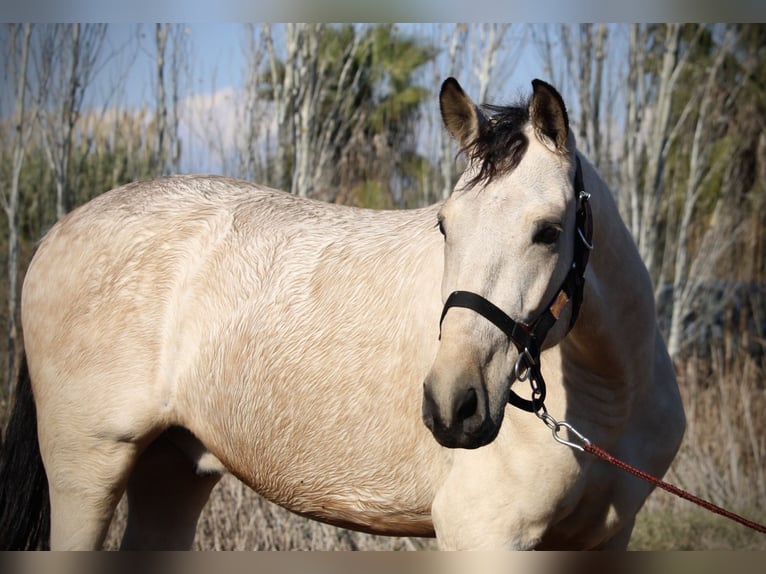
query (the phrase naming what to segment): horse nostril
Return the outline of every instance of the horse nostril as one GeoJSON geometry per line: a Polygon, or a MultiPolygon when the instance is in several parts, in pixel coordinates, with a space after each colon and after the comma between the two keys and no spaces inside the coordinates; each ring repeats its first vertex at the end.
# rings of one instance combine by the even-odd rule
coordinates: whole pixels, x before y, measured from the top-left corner
{"type": "Polygon", "coordinates": [[[457,421],[464,421],[473,416],[477,409],[478,403],[478,399],[476,391],[474,388],[469,388],[460,406],[457,411],[457,421]]]}
{"type": "Polygon", "coordinates": [[[438,413],[435,402],[428,390],[424,387],[421,416],[426,427],[433,431],[435,427],[435,418],[438,413]]]}

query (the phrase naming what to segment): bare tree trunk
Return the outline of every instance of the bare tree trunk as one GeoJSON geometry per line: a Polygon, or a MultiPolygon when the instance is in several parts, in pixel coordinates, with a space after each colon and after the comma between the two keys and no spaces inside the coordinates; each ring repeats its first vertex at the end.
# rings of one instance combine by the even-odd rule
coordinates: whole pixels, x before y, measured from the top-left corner
{"type": "Polygon", "coordinates": [[[272,100],[275,110],[277,137],[276,147],[275,151],[273,185],[283,189],[287,188],[291,185],[288,176],[291,170],[293,150],[294,126],[294,111],[295,93],[298,88],[295,82],[295,73],[294,66],[300,46],[300,34],[298,24],[285,24],[285,35],[286,55],[283,76],[279,72],[279,58],[275,51],[271,25],[265,23],[262,28],[270,60],[272,100]]]}
{"type": "Polygon", "coordinates": [[[37,91],[35,98],[43,135],[43,145],[54,179],[56,190],[56,215],[60,220],[71,208],[69,166],[75,127],[80,115],[84,94],[92,78],[100,53],[107,28],[105,24],[76,24],[69,25],[56,24],[47,27],[48,32],[43,39],[43,49],[39,55],[37,91]]]}
{"type": "Polygon", "coordinates": [[[645,139],[644,135],[644,106],[646,99],[645,76],[645,47],[647,42],[645,28],[640,24],[631,24],[630,29],[627,87],[627,112],[624,131],[622,171],[621,178],[622,183],[619,195],[621,208],[626,217],[632,235],[638,243],[641,232],[641,182],[639,164],[644,154],[645,139]]]}
{"type": "MultiPolygon", "coordinates": [[[[357,104],[357,96],[365,80],[365,67],[358,65],[360,60],[371,57],[371,39],[360,26],[355,26],[346,45],[342,46],[333,63],[321,59],[322,42],[327,29],[326,24],[293,24],[287,28],[287,58],[285,62],[285,87],[292,85],[292,90],[278,95],[277,116],[285,114],[286,124],[292,131],[288,133],[287,129],[278,124],[282,141],[276,154],[280,169],[288,167],[292,169],[288,189],[294,194],[306,197],[314,197],[327,201],[335,201],[339,192],[329,184],[337,181],[339,168],[334,162],[345,155],[338,138],[346,142],[363,133],[367,110],[357,104]]],[[[267,47],[272,58],[272,78],[278,70],[267,40],[267,47]]]]}
{"type": "Polygon", "coordinates": [[[180,165],[182,151],[179,131],[180,119],[180,103],[181,73],[183,69],[188,73],[188,55],[187,30],[184,25],[175,25],[172,29],[172,47],[170,72],[171,76],[171,99],[172,105],[170,109],[168,131],[169,166],[173,172],[178,173],[181,169],[180,165]]]}
{"type": "MultiPolygon", "coordinates": [[[[333,134],[342,133],[352,133],[351,140],[347,145],[358,145],[353,139],[360,132],[359,128],[363,125],[366,111],[355,106],[353,97],[348,97],[359,91],[362,80],[363,69],[360,67],[354,72],[356,58],[363,58],[363,34],[359,30],[339,58],[342,63],[337,80],[337,88],[328,109],[321,119],[314,115],[314,172],[315,184],[320,183],[322,189],[319,195],[321,199],[331,202],[337,200],[337,193],[329,192],[327,184],[337,167],[332,164],[337,150],[333,134]]],[[[321,107],[320,100],[324,99],[323,87],[317,86],[314,95],[314,107],[321,107]]]]}
{"type": "Polygon", "coordinates": [[[497,60],[498,53],[510,28],[510,24],[506,23],[501,24],[494,23],[490,24],[482,24],[480,28],[482,39],[483,49],[480,54],[476,53],[476,57],[480,64],[476,72],[479,84],[479,88],[477,94],[477,102],[482,103],[486,103],[497,60]]]}
{"type": "Polygon", "coordinates": [[[62,139],[57,143],[60,147],[57,169],[54,170],[56,186],[56,211],[57,219],[61,219],[69,210],[69,200],[67,192],[67,179],[72,143],[72,132],[75,121],[76,123],[75,107],[77,99],[78,83],[78,72],[80,53],[80,24],[76,23],[72,25],[72,46],[70,66],[69,83],[61,112],[61,124],[64,130],[62,139]]]}
{"type": "MultiPolygon", "coordinates": [[[[439,129],[439,164],[441,168],[442,180],[442,188],[441,195],[443,199],[447,199],[452,192],[456,177],[456,171],[454,159],[454,155],[451,151],[451,140],[445,129],[439,129]]],[[[448,53],[449,61],[448,76],[452,76],[456,75],[458,53],[461,48],[465,46],[465,41],[467,33],[467,25],[458,23],[454,25],[452,32],[448,53]]]]}
{"type": "Polygon", "coordinates": [[[2,193],[3,206],[8,222],[8,260],[7,264],[8,280],[8,322],[7,333],[8,351],[6,381],[9,397],[13,396],[15,389],[18,333],[18,298],[19,232],[18,210],[19,212],[20,175],[24,161],[26,141],[28,136],[28,129],[25,122],[25,110],[27,75],[29,50],[32,26],[28,22],[23,28],[20,66],[17,61],[16,48],[16,36],[22,25],[11,25],[10,58],[13,77],[16,88],[13,123],[14,131],[12,165],[10,188],[7,194],[2,193]]]}
{"type": "MultiPolygon", "coordinates": [[[[668,350],[672,358],[678,356],[683,346],[683,319],[689,311],[695,289],[694,278],[689,269],[691,257],[689,244],[692,221],[700,195],[703,179],[710,170],[709,163],[711,148],[708,140],[704,137],[710,130],[711,110],[717,77],[725,58],[729,53],[730,44],[733,38],[733,32],[730,28],[713,64],[708,71],[707,81],[698,93],[699,109],[695,125],[689,159],[689,170],[681,219],[678,228],[678,236],[676,242],[672,314],[668,342],[668,350]]],[[[705,260],[706,266],[715,266],[717,262],[716,251],[698,251],[696,258],[705,260]]],[[[730,234],[728,228],[726,233],[718,239],[717,243],[725,242],[725,236],[730,234]]],[[[726,204],[720,201],[716,209],[717,214],[726,204]]],[[[710,232],[720,231],[711,225],[710,232]]],[[[715,222],[721,220],[720,216],[713,218],[715,222]]]]}
{"type": "Polygon", "coordinates": [[[156,120],[156,149],[152,169],[155,174],[165,174],[167,170],[166,136],[168,111],[167,107],[165,83],[165,57],[169,24],[156,23],[155,28],[156,68],[156,80],[157,84],[155,116],[156,120]]]}
{"type": "MultiPolygon", "coordinates": [[[[567,70],[562,68],[559,63],[562,59],[556,50],[555,46],[556,42],[552,37],[551,30],[554,27],[550,24],[535,25],[531,27],[533,43],[537,48],[543,61],[543,69],[546,75],[546,79],[561,92],[565,93],[565,78],[567,70]]],[[[565,56],[564,60],[568,61],[565,56]]]]}
{"type": "Polygon", "coordinates": [[[658,83],[658,91],[650,137],[646,150],[647,162],[643,184],[641,212],[638,241],[639,251],[652,277],[657,281],[658,268],[656,256],[658,237],[658,217],[661,206],[660,202],[663,186],[664,165],[669,143],[671,103],[676,81],[686,59],[679,59],[679,51],[681,31],[681,25],[676,23],[666,24],[665,48],[658,83]]]}
{"type": "Polygon", "coordinates": [[[580,25],[580,41],[577,50],[578,56],[573,58],[569,50],[571,61],[579,63],[575,74],[572,78],[578,88],[578,96],[580,112],[576,130],[578,145],[596,162],[592,141],[589,137],[589,128],[593,115],[591,93],[591,76],[593,59],[592,55],[593,45],[592,24],[585,23],[580,25]]]}
{"type": "MultiPolygon", "coordinates": [[[[607,39],[607,29],[605,24],[601,23],[598,27],[595,44],[594,63],[594,78],[590,88],[591,111],[588,124],[588,137],[592,146],[592,152],[595,164],[602,170],[606,169],[608,163],[603,155],[602,136],[604,129],[602,125],[601,111],[603,82],[603,74],[605,55],[605,46],[607,39]]],[[[605,151],[608,153],[608,146],[605,151]]]]}
{"type": "Polygon", "coordinates": [[[297,77],[298,95],[295,107],[295,144],[294,165],[291,189],[291,193],[304,197],[314,196],[316,180],[313,161],[318,150],[313,145],[315,141],[313,130],[318,123],[314,121],[320,92],[322,88],[319,83],[318,61],[320,41],[323,28],[323,24],[305,24],[299,29],[297,58],[291,67],[296,67],[297,77]]]}
{"type": "Polygon", "coordinates": [[[245,178],[252,179],[256,178],[257,164],[257,151],[256,147],[258,131],[257,126],[261,122],[256,109],[259,98],[258,93],[259,68],[263,57],[262,47],[263,43],[256,44],[256,30],[254,24],[250,23],[246,25],[248,38],[247,59],[247,76],[245,100],[246,139],[245,144],[245,178]]]}

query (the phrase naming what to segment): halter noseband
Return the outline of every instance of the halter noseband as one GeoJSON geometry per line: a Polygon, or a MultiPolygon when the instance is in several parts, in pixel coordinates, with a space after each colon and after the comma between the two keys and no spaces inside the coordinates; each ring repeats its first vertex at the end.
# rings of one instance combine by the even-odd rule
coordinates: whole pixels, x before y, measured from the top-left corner
{"type": "Polygon", "coordinates": [[[569,329],[574,326],[582,303],[585,280],[584,276],[590,252],[593,248],[592,239],[593,228],[590,204],[590,194],[585,191],[580,159],[576,155],[576,169],[574,181],[574,188],[578,203],[576,214],[575,241],[572,265],[559,290],[545,310],[529,324],[516,321],[491,302],[478,294],[466,291],[455,291],[450,294],[444,305],[440,320],[440,328],[448,310],[452,307],[461,307],[473,310],[484,317],[496,326],[516,345],[520,354],[514,369],[514,374],[518,380],[530,379],[533,384],[533,400],[524,399],[510,388],[509,403],[523,410],[536,413],[542,407],[546,392],[545,385],[540,369],[540,355],[545,337],[556,322],[567,303],[572,302],[572,312],[569,329]]]}

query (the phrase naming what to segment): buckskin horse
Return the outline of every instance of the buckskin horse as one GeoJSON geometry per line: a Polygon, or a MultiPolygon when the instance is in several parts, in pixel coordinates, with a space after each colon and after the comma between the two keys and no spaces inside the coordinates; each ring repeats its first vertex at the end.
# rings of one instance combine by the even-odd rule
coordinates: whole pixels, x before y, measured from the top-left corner
{"type": "Polygon", "coordinates": [[[340,526],[389,535],[436,536],[441,548],[626,548],[636,515],[653,487],[551,438],[551,425],[566,443],[568,425],[628,462],[657,475],[665,474],[679,446],[686,425],[672,366],[656,324],[652,283],[604,181],[577,148],[562,98],[552,86],[535,79],[530,99],[514,107],[476,106],[452,77],[441,85],[440,106],[444,124],[467,158],[467,166],[449,199],[419,210],[375,211],[317,202],[235,179],[195,175],[168,177],[132,184],[104,193],[60,220],[41,241],[25,276],[21,308],[26,350],[1,460],[0,542],[7,548],[46,547],[49,523],[53,549],[92,549],[101,547],[117,503],[126,491],[129,511],[122,548],[187,548],[193,543],[198,516],[219,477],[227,471],[271,501],[299,514],[340,526]]]}

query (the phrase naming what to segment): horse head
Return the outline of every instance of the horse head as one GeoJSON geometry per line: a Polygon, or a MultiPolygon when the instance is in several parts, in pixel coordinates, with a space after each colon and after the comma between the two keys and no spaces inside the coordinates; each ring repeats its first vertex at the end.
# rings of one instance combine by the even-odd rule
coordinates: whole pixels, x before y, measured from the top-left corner
{"type": "Polygon", "coordinates": [[[539,80],[532,81],[533,95],[519,107],[476,106],[452,77],[441,85],[440,104],[443,123],[469,161],[451,196],[445,201],[438,214],[438,226],[444,236],[443,311],[439,349],[425,381],[422,408],[423,421],[440,444],[449,447],[476,448],[490,443],[498,434],[509,399],[514,397],[510,387],[536,365],[540,351],[561,342],[573,322],[581,295],[584,261],[578,263],[577,251],[590,244],[580,230],[582,206],[572,185],[581,175],[564,101],[553,87],[539,80]]]}

